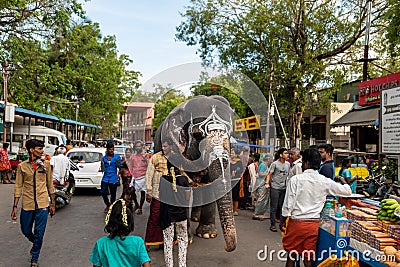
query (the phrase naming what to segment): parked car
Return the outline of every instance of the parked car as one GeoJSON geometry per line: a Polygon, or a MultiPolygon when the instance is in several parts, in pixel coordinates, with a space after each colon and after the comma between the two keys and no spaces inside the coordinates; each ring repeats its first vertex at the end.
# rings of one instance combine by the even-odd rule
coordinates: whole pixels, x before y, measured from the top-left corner
{"type": "Polygon", "coordinates": [[[114,148],[114,154],[119,155],[121,158],[122,160],[125,156],[125,152],[126,148],[130,148],[130,146],[128,145],[115,145],[114,148]]]}
{"type": "Polygon", "coordinates": [[[78,166],[79,170],[77,171],[71,171],[75,179],[75,188],[94,188],[101,189],[101,182],[103,175],[101,168],[101,161],[106,152],[106,148],[95,148],[84,147],[80,148],[73,148],[67,152],[67,157],[78,166]]]}

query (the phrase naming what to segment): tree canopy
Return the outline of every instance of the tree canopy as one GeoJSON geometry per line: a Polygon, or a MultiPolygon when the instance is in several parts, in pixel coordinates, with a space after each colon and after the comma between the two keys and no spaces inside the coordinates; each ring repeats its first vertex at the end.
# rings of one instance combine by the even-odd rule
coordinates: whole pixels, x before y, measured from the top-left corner
{"type": "Polygon", "coordinates": [[[3,61],[7,60],[15,65],[15,69],[11,74],[9,81],[9,100],[25,108],[66,118],[75,119],[75,110],[79,103],[79,116],[78,120],[103,126],[106,131],[114,128],[118,118],[117,114],[123,111],[123,103],[129,100],[135,88],[139,87],[138,78],[140,73],[133,70],[128,70],[128,65],[133,61],[126,55],[118,53],[115,36],[102,36],[99,25],[86,19],[80,4],[76,0],[54,1],[8,1],[0,12],[0,53],[3,61]]]}
{"type": "Polygon", "coordinates": [[[388,27],[387,25],[386,31],[387,35],[386,36],[389,42],[389,49],[391,54],[396,56],[400,55],[400,6],[399,1],[395,0],[387,0],[390,4],[390,8],[388,10],[386,14],[386,18],[388,22],[388,27]]]}
{"type": "Polygon", "coordinates": [[[164,86],[159,84],[154,85],[155,89],[154,96],[156,96],[157,101],[156,101],[154,109],[155,117],[154,115],[153,125],[154,133],[161,124],[166,118],[173,109],[184,102],[188,99],[183,93],[172,88],[171,85],[164,86]]]}
{"type": "MultiPolygon", "coordinates": [[[[284,116],[290,120],[291,140],[302,137],[300,123],[311,94],[318,94],[320,104],[327,103],[327,98],[341,86],[348,74],[349,56],[347,52],[362,39],[365,28],[364,22],[368,11],[367,6],[368,1],[350,0],[335,1],[331,0],[323,1],[288,0],[274,1],[247,0],[243,1],[229,0],[224,1],[212,0],[191,0],[191,3],[182,14],[184,20],[177,28],[176,38],[190,45],[198,45],[200,55],[204,63],[208,65],[226,66],[240,70],[254,81],[266,96],[271,87],[277,100],[279,109],[284,116]]],[[[371,33],[381,31],[384,26],[380,23],[388,6],[385,0],[374,1],[372,12],[371,33]]]]}

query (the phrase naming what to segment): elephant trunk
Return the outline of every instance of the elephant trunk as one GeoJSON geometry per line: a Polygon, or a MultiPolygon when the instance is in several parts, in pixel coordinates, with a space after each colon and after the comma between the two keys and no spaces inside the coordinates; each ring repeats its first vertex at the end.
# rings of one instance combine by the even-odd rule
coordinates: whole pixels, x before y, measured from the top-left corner
{"type": "MultiPolygon", "coordinates": [[[[230,171],[228,157],[226,151],[230,151],[222,146],[214,146],[211,155],[214,154],[215,160],[213,160],[209,167],[209,176],[212,182],[214,180],[214,188],[218,195],[217,204],[221,226],[226,244],[224,249],[228,252],[235,251],[237,243],[236,228],[233,216],[232,198],[231,191],[231,186],[230,171]],[[219,179],[219,181],[215,180],[219,179]]],[[[229,144],[227,147],[229,148],[229,144]]]]}
{"type": "Polygon", "coordinates": [[[231,192],[229,192],[221,198],[217,200],[217,205],[222,229],[225,241],[226,242],[225,249],[228,252],[234,251],[236,247],[237,243],[236,228],[233,216],[232,199],[231,192]]]}

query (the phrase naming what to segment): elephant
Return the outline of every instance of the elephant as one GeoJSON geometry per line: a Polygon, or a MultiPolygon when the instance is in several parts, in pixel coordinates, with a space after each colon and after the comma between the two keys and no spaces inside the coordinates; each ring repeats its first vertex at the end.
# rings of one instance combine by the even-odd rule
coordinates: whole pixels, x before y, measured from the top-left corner
{"type": "Polygon", "coordinates": [[[220,96],[196,96],[175,108],[167,117],[157,130],[155,135],[154,142],[155,151],[160,151],[162,142],[167,138],[173,142],[173,152],[168,160],[185,172],[193,182],[193,207],[198,207],[193,209],[192,218],[200,222],[196,230],[197,235],[204,238],[213,238],[217,236],[215,225],[216,206],[218,208],[219,216],[225,243],[225,250],[229,252],[235,250],[237,243],[236,228],[233,215],[229,164],[230,138],[232,131],[232,122],[233,112],[227,100],[220,96]]]}

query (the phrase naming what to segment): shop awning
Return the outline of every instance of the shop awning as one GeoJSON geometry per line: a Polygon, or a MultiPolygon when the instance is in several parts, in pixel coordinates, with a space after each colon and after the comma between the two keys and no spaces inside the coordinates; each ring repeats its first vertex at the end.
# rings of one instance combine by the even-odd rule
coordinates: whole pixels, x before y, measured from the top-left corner
{"type": "Polygon", "coordinates": [[[343,116],[333,123],[332,122],[331,127],[346,126],[371,126],[375,125],[375,121],[378,119],[379,115],[379,107],[373,107],[375,108],[361,109],[357,109],[349,111],[348,113],[343,116]]]}

